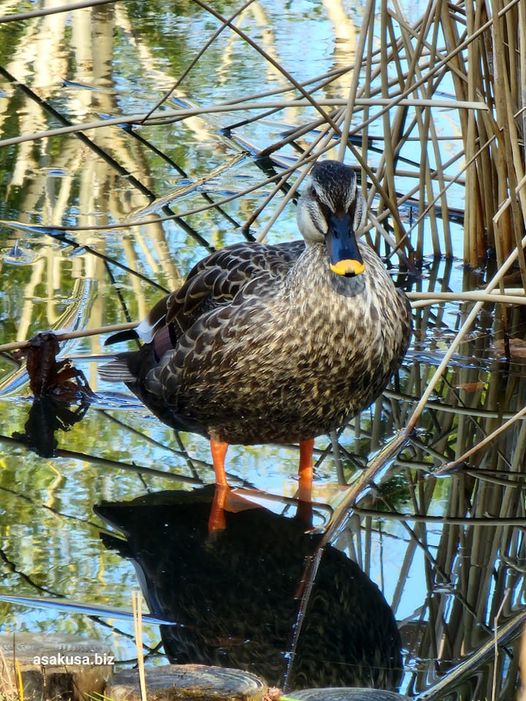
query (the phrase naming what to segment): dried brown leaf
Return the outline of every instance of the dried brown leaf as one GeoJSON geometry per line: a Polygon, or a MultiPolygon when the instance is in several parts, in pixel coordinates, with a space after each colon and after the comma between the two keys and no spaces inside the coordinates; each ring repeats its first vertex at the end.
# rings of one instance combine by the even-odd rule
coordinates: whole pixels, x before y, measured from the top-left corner
{"type": "Polygon", "coordinates": [[[30,389],[35,397],[43,397],[51,394],[56,398],[68,402],[72,401],[78,398],[93,394],[83,374],[73,366],[70,360],[57,360],[56,357],[59,351],[59,344],[55,335],[51,332],[38,333],[31,341],[27,353],[26,365],[30,381],[30,389]]]}

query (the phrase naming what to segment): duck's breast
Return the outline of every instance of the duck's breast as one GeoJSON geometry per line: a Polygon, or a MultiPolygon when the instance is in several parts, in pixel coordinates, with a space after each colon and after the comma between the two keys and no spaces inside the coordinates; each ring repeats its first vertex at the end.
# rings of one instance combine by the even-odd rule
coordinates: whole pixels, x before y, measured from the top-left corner
{"type": "Polygon", "coordinates": [[[318,435],[343,424],[347,418],[369,405],[384,388],[393,370],[399,363],[406,347],[407,309],[379,259],[367,246],[363,248],[366,273],[355,280],[339,279],[327,269],[324,249],[306,252],[284,284],[213,312],[187,334],[177,351],[165,359],[154,373],[157,386],[183,415],[196,418],[222,439],[236,443],[278,442],[318,435]]]}

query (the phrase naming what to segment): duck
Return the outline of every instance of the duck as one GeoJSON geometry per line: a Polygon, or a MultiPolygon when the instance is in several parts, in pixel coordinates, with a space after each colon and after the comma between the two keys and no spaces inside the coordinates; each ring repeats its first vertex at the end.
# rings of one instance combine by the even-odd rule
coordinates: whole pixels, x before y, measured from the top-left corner
{"type": "Polygon", "coordinates": [[[229,444],[300,443],[299,480],[305,491],[312,485],[314,438],[345,426],[349,419],[373,403],[399,367],[410,342],[412,325],[410,304],[404,292],[396,287],[376,251],[357,236],[366,223],[366,204],[352,167],[337,161],[317,161],[307,178],[297,205],[297,226],[304,240],[273,244],[250,242],[234,243],[203,258],[192,268],[181,287],[162,298],[136,329],[109,337],[107,344],[138,338],[144,343],[138,350],[121,353],[99,370],[105,381],[124,382],[160,420],[178,430],[198,433],[209,438],[216,485],[226,487],[225,459],[229,444]]]}

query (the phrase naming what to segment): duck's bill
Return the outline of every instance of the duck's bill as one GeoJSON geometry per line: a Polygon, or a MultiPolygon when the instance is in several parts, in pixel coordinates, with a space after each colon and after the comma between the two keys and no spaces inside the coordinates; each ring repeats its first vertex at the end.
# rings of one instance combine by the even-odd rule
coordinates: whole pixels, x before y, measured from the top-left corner
{"type": "Polygon", "coordinates": [[[359,250],[355,235],[352,226],[351,218],[349,214],[345,214],[341,218],[333,214],[330,219],[328,232],[326,236],[326,243],[328,251],[330,264],[330,269],[335,273],[343,276],[352,277],[360,274],[364,272],[365,266],[359,250]]]}

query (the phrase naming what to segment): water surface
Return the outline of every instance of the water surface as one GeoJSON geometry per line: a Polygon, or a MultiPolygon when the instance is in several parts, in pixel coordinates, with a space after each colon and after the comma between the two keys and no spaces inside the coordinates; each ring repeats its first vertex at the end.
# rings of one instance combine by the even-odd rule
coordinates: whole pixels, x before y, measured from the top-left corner
{"type": "MultiPolygon", "coordinates": [[[[518,308],[508,310],[507,328],[513,340],[511,357],[506,358],[502,317],[488,304],[436,390],[414,437],[388,472],[361,502],[340,537],[323,558],[314,592],[316,603],[290,660],[305,555],[312,555],[318,542],[295,507],[297,450],[295,446],[232,447],[227,460],[234,484],[266,492],[263,508],[233,516],[227,534],[213,543],[202,529],[213,475],[206,440],[188,433],[175,436],[122,387],[106,385],[97,376],[95,356],[105,351],[99,336],[65,342],[62,349],[85,374],[97,397],[86,410],[72,406],[57,422],[55,455],[27,447],[31,397],[23,364],[0,355],[0,569],[3,595],[68,599],[71,608],[0,603],[2,631],[55,631],[108,640],[122,661],[135,658],[132,623],[97,608],[131,609],[131,591],[141,587],[152,616],[169,623],[145,625],[145,640],[154,662],[198,660],[249,667],[277,683],[288,669],[292,686],[372,684],[415,694],[428,688],[492,640],[496,616],[500,627],[524,613],[524,510],[525,422],[517,422],[459,472],[437,481],[428,473],[456,457],[522,407],[526,393],[525,314],[518,308]],[[309,625],[317,631],[316,665],[311,662],[309,625]],[[203,574],[195,567],[195,548],[211,557],[201,559],[203,574]],[[223,609],[216,597],[221,584],[228,587],[223,609]],[[218,583],[215,557],[225,565],[218,583]],[[253,606],[249,628],[242,612],[253,606]],[[272,549],[264,536],[275,532],[272,549]],[[249,532],[255,540],[235,540],[249,532]]],[[[42,330],[94,327],[141,317],[165,289],[174,289],[194,263],[209,251],[242,239],[241,227],[271,192],[271,184],[215,209],[164,222],[99,230],[88,227],[126,224],[184,212],[241,191],[266,177],[250,152],[277,141],[287,128],[313,115],[305,108],[291,108],[230,132],[226,128],[251,116],[248,111],[211,115],[132,130],[112,127],[6,146],[0,152],[0,343],[27,338],[42,330]],[[63,232],[58,226],[87,228],[63,232]]],[[[218,23],[193,3],[124,2],[1,25],[0,129],[2,138],[118,115],[147,112],[175,82],[218,23]]],[[[342,497],[344,485],[359,477],[369,457],[401,429],[468,312],[469,305],[449,304],[415,310],[415,336],[406,360],[384,395],[339,435],[336,444],[327,437],[318,438],[312,524],[322,526],[342,497]]],[[[243,16],[240,26],[303,82],[351,62],[362,10],[361,4],[299,2],[282,4],[264,0],[243,16]]],[[[205,105],[284,87],[284,78],[232,34],[224,32],[177,89],[167,106],[205,105]]],[[[477,289],[490,273],[464,271],[460,259],[433,262],[428,257],[416,277],[391,267],[397,284],[423,291],[477,289]]],[[[491,651],[459,677],[451,691],[455,698],[482,698],[489,694],[495,660],[491,651]]],[[[498,649],[498,699],[514,698],[518,625],[498,649]]],[[[273,226],[268,239],[275,242],[298,237],[291,204],[273,226]]],[[[345,97],[348,86],[343,78],[319,92],[327,97],[345,97]]],[[[271,204],[250,231],[256,236],[273,214],[271,204]]],[[[278,165],[295,156],[289,147],[276,156],[278,165]]],[[[452,132],[450,115],[437,128],[452,132]]],[[[7,11],[21,11],[26,5],[14,2],[7,11]]],[[[454,239],[461,242],[461,224],[455,225],[454,239]]],[[[233,13],[234,4],[224,2],[220,10],[233,13]]]]}

